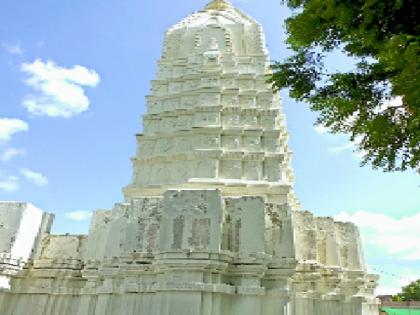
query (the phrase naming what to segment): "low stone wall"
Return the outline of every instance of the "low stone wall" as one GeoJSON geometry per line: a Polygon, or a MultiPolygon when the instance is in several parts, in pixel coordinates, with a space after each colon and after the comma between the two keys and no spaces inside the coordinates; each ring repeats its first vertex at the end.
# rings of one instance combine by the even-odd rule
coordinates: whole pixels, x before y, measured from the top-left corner
{"type": "Polygon", "coordinates": [[[420,309],[420,301],[409,301],[405,302],[382,302],[380,306],[382,308],[399,308],[416,309],[420,309]]]}

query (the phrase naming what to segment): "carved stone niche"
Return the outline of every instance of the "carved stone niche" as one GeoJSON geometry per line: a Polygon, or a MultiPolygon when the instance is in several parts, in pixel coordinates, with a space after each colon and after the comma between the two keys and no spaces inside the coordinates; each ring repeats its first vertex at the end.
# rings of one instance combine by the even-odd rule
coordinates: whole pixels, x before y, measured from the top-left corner
{"type": "Polygon", "coordinates": [[[172,94],[178,93],[182,92],[184,85],[184,81],[171,81],[168,85],[168,92],[172,94]]]}
{"type": "Polygon", "coordinates": [[[242,146],[242,132],[239,130],[235,131],[231,130],[233,131],[225,131],[222,137],[222,145],[223,149],[228,150],[233,150],[233,151],[237,150],[241,150],[242,146]]]}
{"type": "Polygon", "coordinates": [[[263,58],[254,58],[254,62],[253,63],[255,67],[255,73],[261,75],[265,75],[270,64],[266,59],[265,57],[263,58]]]}
{"type": "Polygon", "coordinates": [[[273,107],[273,94],[269,92],[265,92],[263,93],[259,93],[257,97],[257,107],[260,108],[269,109],[273,107]]]}
{"type": "Polygon", "coordinates": [[[149,156],[153,154],[154,150],[155,143],[156,141],[152,139],[145,139],[144,137],[140,137],[138,141],[138,149],[137,156],[149,156]]]}
{"type": "Polygon", "coordinates": [[[262,127],[265,129],[269,130],[272,129],[276,129],[278,126],[277,121],[279,112],[275,110],[266,110],[262,112],[261,113],[261,119],[260,117],[262,127]]]}
{"type": "Polygon", "coordinates": [[[177,118],[176,116],[171,116],[167,115],[169,116],[162,116],[162,118],[159,131],[163,133],[170,133],[176,130],[177,118]]]}
{"type": "Polygon", "coordinates": [[[260,151],[262,150],[261,141],[261,132],[259,131],[251,131],[249,130],[244,132],[243,139],[243,147],[245,150],[252,151],[260,151]]]}
{"type": "Polygon", "coordinates": [[[225,91],[222,96],[222,103],[223,107],[234,107],[238,106],[238,95],[237,91],[233,90],[227,90],[229,91],[225,91]]]}
{"type": "Polygon", "coordinates": [[[229,63],[231,62],[223,64],[223,72],[228,75],[234,75],[238,73],[236,63],[229,63]]]}
{"type": "Polygon", "coordinates": [[[263,197],[252,196],[254,197],[225,198],[227,218],[226,220],[228,239],[227,244],[228,250],[238,253],[243,259],[249,254],[256,255],[264,253],[265,249],[265,203],[263,197]]]}
{"type": "Polygon", "coordinates": [[[135,183],[136,184],[140,184],[142,185],[150,183],[151,181],[152,170],[151,166],[145,163],[140,163],[140,164],[136,166],[135,183]]]}
{"type": "Polygon", "coordinates": [[[201,78],[201,82],[200,84],[201,88],[218,88],[220,85],[220,81],[219,76],[207,76],[209,77],[205,77],[201,78]]]}
{"type": "Polygon", "coordinates": [[[172,182],[176,182],[178,183],[187,181],[189,179],[195,175],[193,173],[196,167],[195,161],[183,160],[178,160],[172,164],[171,172],[172,172],[171,176],[172,180],[172,182]]]}
{"type": "Polygon", "coordinates": [[[220,112],[211,112],[201,111],[195,113],[194,124],[195,127],[201,127],[216,126],[220,126],[220,112]]]}
{"type": "Polygon", "coordinates": [[[222,88],[225,89],[237,89],[237,87],[235,75],[231,74],[233,75],[224,75],[221,82],[222,84],[222,88]]]}
{"type": "Polygon", "coordinates": [[[272,255],[274,259],[295,258],[295,248],[293,236],[293,227],[289,204],[281,204],[283,205],[268,203],[270,204],[266,204],[266,244],[267,252],[272,255]]]}
{"type": "Polygon", "coordinates": [[[174,148],[174,140],[171,138],[159,138],[156,143],[155,146],[154,154],[157,155],[165,155],[170,153],[173,152],[174,148]]]}
{"type": "Polygon", "coordinates": [[[186,67],[185,74],[187,75],[196,74],[197,72],[195,67],[196,65],[200,65],[204,63],[204,57],[201,55],[197,55],[193,54],[188,56],[188,66],[186,67]],[[194,66],[191,66],[192,65],[194,66]]]}
{"type": "Polygon", "coordinates": [[[352,270],[364,270],[364,265],[361,248],[361,243],[359,231],[356,225],[352,223],[335,222],[335,227],[339,249],[340,261],[340,266],[347,269],[352,270]]]}
{"type": "Polygon", "coordinates": [[[182,97],[181,102],[181,108],[187,110],[194,108],[194,107],[198,102],[198,97],[195,95],[186,95],[182,97]]]}
{"type": "Polygon", "coordinates": [[[266,157],[264,163],[264,178],[266,181],[273,182],[277,182],[282,179],[281,178],[281,169],[280,164],[281,166],[281,162],[279,159],[275,158],[270,158],[266,157]]]}
{"type": "Polygon", "coordinates": [[[242,111],[242,125],[244,125],[250,127],[258,127],[259,119],[259,112],[255,109],[245,109],[243,110],[242,111]]]}
{"type": "Polygon", "coordinates": [[[255,96],[248,94],[250,95],[240,95],[239,100],[240,98],[240,106],[243,108],[255,108],[256,106],[256,101],[255,96]]]}
{"type": "Polygon", "coordinates": [[[241,91],[247,91],[254,90],[255,88],[255,84],[253,78],[244,76],[241,76],[237,81],[239,87],[241,91]]]}
{"type": "Polygon", "coordinates": [[[223,113],[223,125],[226,127],[239,127],[241,122],[241,109],[236,107],[231,107],[233,108],[224,108],[223,113]]]}
{"type": "Polygon", "coordinates": [[[185,85],[185,90],[193,91],[199,88],[201,83],[200,79],[198,78],[194,78],[186,80],[185,85]]]}
{"type": "Polygon", "coordinates": [[[186,70],[185,74],[188,75],[196,75],[200,74],[200,72],[202,65],[202,61],[200,61],[204,58],[201,56],[194,56],[194,60],[198,61],[199,62],[194,62],[191,64],[189,64],[186,70]]]}
{"type": "Polygon", "coordinates": [[[199,128],[195,141],[195,148],[198,149],[202,149],[211,150],[220,149],[220,133],[217,129],[216,131],[212,130],[200,130],[199,128]]]}
{"type": "Polygon", "coordinates": [[[183,76],[185,72],[186,65],[176,65],[178,66],[174,66],[172,70],[172,74],[174,78],[178,78],[183,76]]]}
{"type": "Polygon", "coordinates": [[[219,161],[215,159],[210,159],[206,160],[201,160],[197,161],[197,163],[195,177],[198,178],[213,179],[217,177],[218,171],[218,167],[219,161]]]}
{"type": "Polygon", "coordinates": [[[255,181],[259,181],[262,180],[263,172],[263,165],[262,161],[256,160],[245,160],[243,163],[243,169],[244,169],[243,173],[244,179],[249,180],[255,181]]]}
{"type": "Polygon", "coordinates": [[[316,226],[317,248],[317,258],[318,262],[324,265],[333,266],[339,266],[339,251],[337,243],[337,237],[335,227],[334,218],[320,217],[315,219],[316,226]]]}
{"type": "Polygon", "coordinates": [[[280,140],[280,136],[279,132],[275,131],[266,131],[263,136],[263,146],[265,151],[272,152],[277,152],[280,150],[281,146],[280,140]]]}
{"type": "Polygon", "coordinates": [[[160,80],[164,80],[172,78],[171,77],[171,66],[167,64],[160,63],[158,69],[158,77],[160,80]]]}
{"type": "Polygon", "coordinates": [[[246,74],[255,73],[255,66],[251,64],[248,62],[238,62],[237,67],[236,66],[237,71],[241,74],[246,74]]]}
{"type": "Polygon", "coordinates": [[[227,179],[242,179],[242,172],[243,174],[242,167],[242,161],[240,160],[222,160],[221,163],[221,173],[219,177],[227,179]]]}
{"type": "Polygon", "coordinates": [[[180,114],[177,119],[176,125],[176,129],[180,131],[187,131],[191,129],[193,121],[193,117],[192,115],[184,114],[180,114]]]}
{"type": "Polygon", "coordinates": [[[217,51],[208,51],[204,53],[204,64],[209,65],[215,65],[219,64],[220,60],[220,53],[217,51]]]}
{"type": "Polygon", "coordinates": [[[223,211],[221,194],[219,190],[170,190],[165,192],[164,197],[164,204],[159,239],[159,251],[194,250],[204,250],[212,252],[219,252],[221,247],[222,239],[222,231],[223,211]]]}
{"type": "Polygon", "coordinates": [[[152,91],[153,95],[158,96],[162,96],[167,94],[168,92],[168,84],[161,81],[152,81],[152,91]]]}
{"type": "Polygon", "coordinates": [[[170,98],[165,101],[165,105],[163,109],[163,111],[170,112],[170,111],[174,111],[181,108],[181,99],[179,98],[170,98]]]}
{"type": "Polygon", "coordinates": [[[180,136],[182,137],[177,137],[175,140],[175,152],[178,153],[186,153],[191,151],[191,138],[187,136],[180,136]]]}
{"type": "Polygon", "coordinates": [[[126,235],[124,248],[126,253],[131,253],[135,252],[140,253],[152,253],[157,249],[161,216],[162,216],[163,205],[162,198],[139,198],[131,201],[131,209],[125,232],[126,235]]]}
{"type": "Polygon", "coordinates": [[[170,173],[169,171],[171,167],[170,163],[160,163],[153,165],[151,178],[152,180],[152,184],[165,184],[169,182],[170,178],[170,173]]]}
{"type": "Polygon", "coordinates": [[[159,113],[162,111],[163,101],[159,99],[152,96],[147,96],[146,99],[146,101],[148,105],[148,113],[151,114],[159,113]]]}
{"type": "Polygon", "coordinates": [[[209,93],[201,93],[200,96],[200,105],[205,106],[219,106],[221,101],[220,92],[211,92],[213,93],[207,92],[209,93]]]}
{"type": "Polygon", "coordinates": [[[143,125],[144,133],[147,134],[152,134],[159,130],[160,122],[160,118],[159,120],[158,116],[152,115],[145,115],[143,118],[143,125]]]}
{"type": "Polygon", "coordinates": [[[313,214],[307,211],[293,211],[292,215],[295,237],[296,254],[296,258],[301,262],[309,261],[310,262],[315,262],[317,258],[316,235],[314,218],[313,214]]]}

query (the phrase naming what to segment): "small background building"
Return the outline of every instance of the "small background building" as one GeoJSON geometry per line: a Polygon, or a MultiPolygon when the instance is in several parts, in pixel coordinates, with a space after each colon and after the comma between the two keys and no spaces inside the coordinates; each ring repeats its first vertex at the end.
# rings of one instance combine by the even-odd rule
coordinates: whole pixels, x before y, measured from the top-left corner
{"type": "Polygon", "coordinates": [[[380,314],[383,315],[420,315],[420,302],[418,301],[404,302],[394,302],[391,300],[384,300],[383,301],[381,297],[379,297],[382,301],[380,309],[380,314]]]}

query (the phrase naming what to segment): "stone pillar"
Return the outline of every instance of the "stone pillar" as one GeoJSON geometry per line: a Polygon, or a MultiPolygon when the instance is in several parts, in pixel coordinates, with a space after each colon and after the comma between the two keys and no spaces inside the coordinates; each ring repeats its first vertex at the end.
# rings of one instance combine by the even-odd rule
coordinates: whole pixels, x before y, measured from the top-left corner
{"type": "Polygon", "coordinates": [[[271,315],[284,314],[290,314],[290,296],[289,279],[295,273],[296,261],[295,257],[294,238],[293,226],[292,226],[290,209],[288,205],[266,204],[266,253],[272,255],[271,261],[268,265],[268,269],[263,280],[264,287],[266,288],[266,295],[264,305],[263,314],[271,315]]]}
{"type": "Polygon", "coordinates": [[[0,288],[9,288],[9,284],[10,278],[22,269],[29,259],[34,257],[39,248],[42,239],[50,230],[54,216],[46,213],[29,203],[13,202],[0,202],[0,288]]]}
{"type": "Polygon", "coordinates": [[[155,265],[159,280],[157,290],[161,308],[159,315],[168,314],[208,314],[212,308],[212,300],[220,298],[222,294],[226,294],[231,292],[230,286],[222,284],[221,274],[227,267],[228,260],[232,257],[221,252],[222,238],[223,209],[220,191],[212,189],[210,190],[170,190],[165,193],[159,241],[155,265]]]}

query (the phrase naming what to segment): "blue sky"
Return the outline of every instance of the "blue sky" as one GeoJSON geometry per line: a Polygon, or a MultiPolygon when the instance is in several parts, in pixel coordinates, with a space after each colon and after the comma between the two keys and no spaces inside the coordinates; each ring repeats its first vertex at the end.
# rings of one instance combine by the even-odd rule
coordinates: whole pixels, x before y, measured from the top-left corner
{"type": "MultiPolygon", "coordinates": [[[[156,62],[160,56],[164,32],[172,25],[193,11],[203,7],[207,1],[187,0],[170,1],[166,0],[82,0],[65,1],[45,0],[34,1],[12,0],[1,0],[0,8],[0,200],[15,200],[28,201],[45,210],[57,214],[53,230],[58,233],[79,233],[88,231],[89,213],[97,209],[110,209],[115,202],[122,201],[121,188],[129,182],[131,169],[129,158],[135,153],[135,134],[142,131],[140,116],[145,110],[144,96],[149,93],[150,81],[155,78],[156,62]]],[[[314,128],[315,114],[310,112],[305,104],[298,104],[288,98],[286,92],[282,92],[290,137],[290,145],[294,153],[293,165],[296,173],[296,190],[304,208],[317,214],[351,220],[359,224],[364,238],[367,263],[377,272],[382,273],[381,292],[393,292],[409,280],[420,277],[420,177],[412,172],[386,174],[368,167],[360,168],[359,159],[345,136],[330,135],[321,128],[314,128]]],[[[291,14],[278,0],[244,1],[234,3],[263,24],[272,60],[281,60],[290,53],[285,44],[284,19],[291,14]]],[[[352,63],[335,55],[329,62],[332,67],[341,68],[352,63]]]]}

